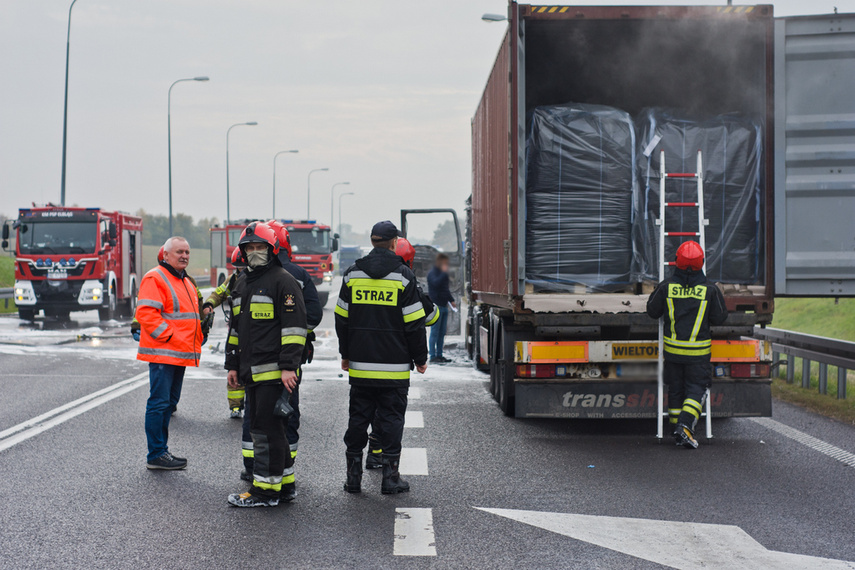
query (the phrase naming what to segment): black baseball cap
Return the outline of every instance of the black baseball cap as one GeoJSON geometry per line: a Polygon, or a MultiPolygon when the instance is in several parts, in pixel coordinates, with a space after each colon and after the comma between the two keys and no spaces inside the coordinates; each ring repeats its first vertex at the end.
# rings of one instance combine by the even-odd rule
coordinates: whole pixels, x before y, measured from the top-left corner
{"type": "Polygon", "coordinates": [[[390,240],[399,237],[404,237],[402,231],[401,233],[391,221],[387,220],[376,223],[373,227],[371,233],[372,238],[378,238],[381,240],[390,240]]]}

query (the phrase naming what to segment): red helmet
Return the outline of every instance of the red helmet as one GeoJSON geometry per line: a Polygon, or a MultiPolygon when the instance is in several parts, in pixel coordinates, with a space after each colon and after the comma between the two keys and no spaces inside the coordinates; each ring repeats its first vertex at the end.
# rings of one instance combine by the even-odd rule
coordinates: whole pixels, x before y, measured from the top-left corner
{"type": "Polygon", "coordinates": [[[273,228],[276,232],[279,239],[280,245],[284,250],[290,260],[292,256],[292,249],[290,239],[290,235],[285,225],[277,220],[271,220],[266,223],[273,228]]]}
{"type": "Polygon", "coordinates": [[[157,261],[159,262],[163,262],[164,260],[164,248],[165,247],[161,246],[157,254],[157,261]]]}
{"type": "Polygon", "coordinates": [[[678,249],[676,255],[676,264],[679,269],[690,269],[695,271],[699,271],[703,268],[704,262],[704,252],[700,245],[694,241],[685,241],[678,249]]]}
{"type": "Polygon", "coordinates": [[[245,244],[254,243],[265,243],[269,245],[272,250],[273,255],[278,255],[280,244],[277,234],[271,227],[262,222],[251,222],[240,236],[239,247],[243,252],[245,244]]]}
{"type": "Polygon", "coordinates": [[[237,268],[241,268],[246,266],[246,262],[244,259],[240,248],[237,247],[233,249],[230,259],[232,265],[237,268]]]}
{"type": "Polygon", "coordinates": [[[404,261],[406,265],[412,269],[415,255],[415,250],[411,243],[406,238],[398,237],[397,244],[395,251],[396,255],[400,256],[404,261]]]}

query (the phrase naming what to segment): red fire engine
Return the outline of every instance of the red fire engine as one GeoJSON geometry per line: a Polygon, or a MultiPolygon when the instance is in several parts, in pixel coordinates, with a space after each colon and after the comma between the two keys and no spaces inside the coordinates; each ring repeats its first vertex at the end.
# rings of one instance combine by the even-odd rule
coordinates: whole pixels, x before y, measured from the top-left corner
{"type": "MultiPolygon", "coordinates": [[[[292,261],[307,270],[317,287],[321,304],[325,305],[332,291],[333,267],[332,255],[338,248],[338,235],[331,235],[330,226],[319,224],[314,220],[280,220],[289,230],[292,247],[292,261]]],[[[231,223],[223,227],[211,227],[211,284],[221,285],[235,269],[229,261],[232,251],[237,245],[241,234],[250,220],[239,223],[231,223]]]]}
{"type": "MultiPolygon", "coordinates": [[[[142,275],[142,218],[95,208],[49,206],[21,209],[11,228],[16,232],[15,252],[16,256],[14,297],[21,319],[33,321],[41,309],[47,315],[67,320],[70,312],[97,309],[101,320],[109,320],[118,315],[131,316],[135,309],[137,289],[142,275]]],[[[9,248],[10,226],[3,225],[3,249],[9,248]]]]}

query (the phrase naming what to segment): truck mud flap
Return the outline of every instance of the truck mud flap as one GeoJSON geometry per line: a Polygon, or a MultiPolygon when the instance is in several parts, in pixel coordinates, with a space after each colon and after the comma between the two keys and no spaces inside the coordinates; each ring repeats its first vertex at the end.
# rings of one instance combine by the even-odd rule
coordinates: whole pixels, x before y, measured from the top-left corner
{"type": "MultiPolygon", "coordinates": [[[[584,381],[580,382],[515,382],[516,418],[656,418],[656,382],[634,382],[584,381]]],[[[771,380],[753,380],[749,381],[721,381],[713,383],[711,398],[713,417],[771,417],[771,380]]]]}

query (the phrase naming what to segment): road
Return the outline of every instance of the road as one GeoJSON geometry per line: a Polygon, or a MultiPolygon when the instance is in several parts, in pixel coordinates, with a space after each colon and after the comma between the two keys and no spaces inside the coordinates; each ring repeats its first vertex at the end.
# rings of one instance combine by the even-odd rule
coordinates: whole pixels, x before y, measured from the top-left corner
{"type": "Polygon", "coordinates": [[[414,380],[402,467],[413,488],[409,495],[381,496],[379,472],[366,472],[363,495],[351,496],[342,491],[348,385],[337,368],[331,301],[326,310],[314,363],[307,367],[301,391],[303,426],[297,469],[298,499],[275,509],[240,510],[227,506],[226,495],[246,488],[240,480],[239,422],[228,419],[222,353],[210,351],[225,340],[222,323],[215,329],[200,368],[189,372],[170,436],[170,450],[190,460],[186,472],[148,472],[144,466],[145,365],[134,360],[135,345],[120,322],[101,329],[94,313],[81,314],[70,324],[26,326],[13,317],[0,318],[0,482],[0,567],[7,568],[358,568],[631,568],[696,567],[855,568],[855,552],[855,468],[843,462],[850,456],[792,439],[795,432],[855,454],[855,429],[775,401],[774,423],[735,418],[716,422],[717,441],[694,452],[655,443],[650,421],[523,421],[505,418],[488,395],[485,376],[473,370],[455,349],[453,365],[432,367],[414,380]],[[102,395],[52,415],[52,410],[105,389],[102,395]],[[14,427],[45,413],[41,427],[14,427]],[[111,392],[111,385],[141,377],[111,392]]]}

